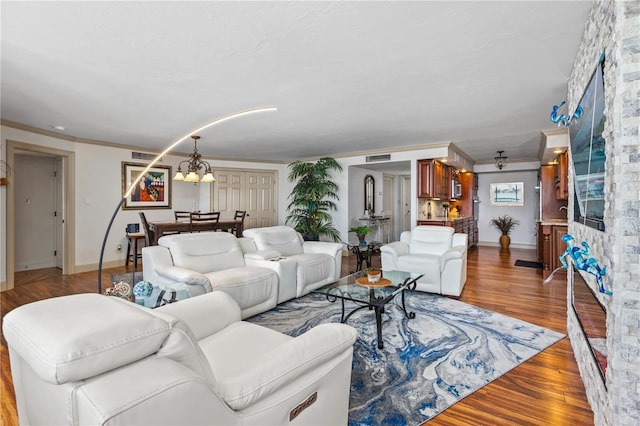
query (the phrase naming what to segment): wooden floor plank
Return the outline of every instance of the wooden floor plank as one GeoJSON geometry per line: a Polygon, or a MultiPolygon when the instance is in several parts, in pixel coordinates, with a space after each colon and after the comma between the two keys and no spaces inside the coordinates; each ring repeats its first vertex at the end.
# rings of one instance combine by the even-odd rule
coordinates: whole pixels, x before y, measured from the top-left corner
{"type": "MultiPolygon", "coordinates": [[[[558,342],[433,418],[428,425],[593,425],[593,414],[588,403],[569,340],[565,337],[558,342]]],[[[513,317],[566,334],[566,276],[560,272],[550,284],[542,284],[542,273],[539,269],[513,266],[517,259],[535,261],[535,250],[517,249],[504,250],[494,247],[477,247],[469,250],[467,283],[459,300],[466,303],[513,317]]],[[[70,294],[97,291],[97,272],[89,272],[66,276],[51,268],[51,270],[18,273],[16,287],[0,294],[0,311],[3,316],[15,307],[38,300],[70,294]]],[[[8,425],[18,425],[6,342],[2,336],[0,352],[2,423],[8,425]]],[[[110,274],[128,272],[131,268],[119,267],[103,271],[103,286],[109,286],[110,274]]],[[[348,256],[343,263],[343,275],[355,269],[354,256],[348,256]]],[[[380,266],[380,258],[378,254],[373,260],[375,266],[380,266]]]]}

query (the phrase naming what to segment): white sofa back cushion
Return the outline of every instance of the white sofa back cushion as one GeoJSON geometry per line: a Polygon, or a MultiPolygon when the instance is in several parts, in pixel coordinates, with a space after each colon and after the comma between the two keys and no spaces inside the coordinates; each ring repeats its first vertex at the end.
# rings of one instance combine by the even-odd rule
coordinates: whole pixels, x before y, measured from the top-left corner
{"type": "Polygon", "coordinates": [[[95,376],[125,365],[157,352],[170,333],[170,324],[154,315],[149,314],[149,310],[122,299],[96,294],[80,294],[70,296],[47,299],[34,304],[30,304],[8,313],[4,319],[3,330],[7,339],[13,342],[12,347],[33,369],[40,378],[52,384],[62,384],[95,376]],[[134,326],[126,327],[113,327],[113,321],[134,326]],[[73,333],[67,333],[68,327],[72,327],[73,333]]]}
{"type": "Polygon", "coordinates": [[[452,240],[454,232],[454,229],[450,227],[436,226],[424,226],[426,227],[417,226],[411,231],[411,239],[409,245],[410,254],[427,254],[440,255],[452,247],[452,240]]]}
{"type": "Polygon", "coordinates": [[[180,234],[181,238],[177,238],[170,240],[169,247],[173,260],[175,266],[192,270],[202,273],[213,272],[226,269],[245,266],[244,258],[244,254],[235,236],[229,233],[223,232],[219,232],[211,233],[210,232],[197,234],[180,234]]]}
{"type": "Polygon", "coordinates": [[[254,239],[256,246],[259,250],[275,250],[283,256],[291,256],[303,253],[303,243],[297,231],[292,228],[284,226],[278,226],[271,230],[256,233],[254,239]]]}

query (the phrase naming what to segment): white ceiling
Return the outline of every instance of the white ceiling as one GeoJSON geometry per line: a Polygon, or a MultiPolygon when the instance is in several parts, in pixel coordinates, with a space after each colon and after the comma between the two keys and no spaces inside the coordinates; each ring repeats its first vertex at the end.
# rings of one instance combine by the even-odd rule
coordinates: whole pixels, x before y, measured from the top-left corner
{"type": "MultiPolygon", "coordinates": [[[[478,162],[492,160],[499,148],[511,159],[537,159],[541,130],[555,128],[549,117],[552,106],[565,99],[566,86],[592,1],[428,2],[19,2],[1,2],[1,118],[50,131],[55,124],[67,127],[66,136],[158,149],[205,122],[236,111],[274,104],[279,111],[244,117],[204,131],[198,147],[203,155],[224,158],[288,161],[303,158],[440,143],[451,141],[478,162]]],[[[177,151],[190,152],[191,143],[184,143],[177,151]]]]}

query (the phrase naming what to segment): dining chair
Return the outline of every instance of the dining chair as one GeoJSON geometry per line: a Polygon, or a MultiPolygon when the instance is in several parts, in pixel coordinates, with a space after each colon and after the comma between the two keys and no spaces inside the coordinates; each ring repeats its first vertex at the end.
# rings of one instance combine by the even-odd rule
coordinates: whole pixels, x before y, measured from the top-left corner
{"type": "Polygon", "coordinates": [[[145,240],[146,246],[151,246],[155,239],[154,233],[152,232],[150,228],[144,212],[139,212],[139,216],[140,216],[143,229],[145,236],[145,240]]]}
{"type": "Polygon", "coordinates": [[[219,222],[220,212],[190,212],[190,232],[193,232],[192,225],[195,222],[219,222]]]}
{"type": "Polygon", "coordinates": [[[190,211],[174,211],[175,220],[178,221],[189,221],[190,219],[190,211]]]}
{"type": "Polygon", "coordinates": [[[234,220],[240,220],[244,221],[245,218],[247,213],[246,211],[237,210],[235,211],[234,220]]]}
{"type": "Polygon", "coordinates": [[[132,262],[135,270],[137,269],[138,258],[141,258],[141,254],[139,248],[139,242],[146,243],[146,236],[145,232],[140,232],[139,228],[139,224],[136,223],[132,224],[128,224],[126,228],[125,227],[127,242],[127,251],[125,263],[125,266],[127,266],[130,260],[132,262]]]}

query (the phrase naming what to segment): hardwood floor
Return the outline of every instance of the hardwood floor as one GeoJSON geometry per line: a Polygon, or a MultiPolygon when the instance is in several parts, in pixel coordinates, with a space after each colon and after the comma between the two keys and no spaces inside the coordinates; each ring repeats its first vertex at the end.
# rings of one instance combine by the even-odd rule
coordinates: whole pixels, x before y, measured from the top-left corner
{"type": "MultiPolygon", "coordinates": [[[[437,425],[593,425],[593,415],[588,403],[569,340],[566,337],[539,354],[446,410],[427,423],[437,425]]],[[[470,249],[468,257],[468,278],[460,301],[523,320],[566,334],[566,277],[562,272],[549,284],[543,285],[541,269],[513,266],[516,259],[535,260],[535,250],[512,249],[504,251],[493,247],[478,247],[470,249]]],[[[14,289],[0,294],[0,307],[2,316],[15,307],[37,300],[68,294],[96,291],[97,271],[64,276],[51,269],[20,273],[14,289]]],[[[2,425],[18,425],[6,342],[2,336],[0,354],[2,425]]],[[[110,274],[125,272],[130,269],[119,267],[103,271],[103,283],[110,283],[110,274]]],[[[343,274],[354,269],[354,255],[343,261],[343,274]]],[[[380,266],[380,257],[375,256],[374,265],[380,266]]]]}

